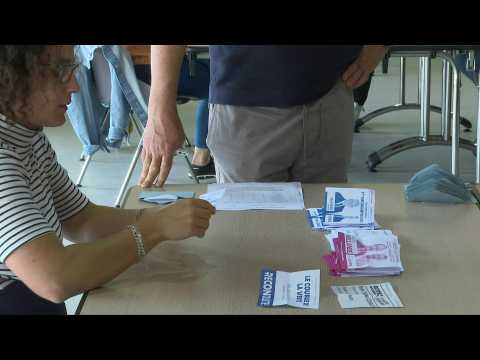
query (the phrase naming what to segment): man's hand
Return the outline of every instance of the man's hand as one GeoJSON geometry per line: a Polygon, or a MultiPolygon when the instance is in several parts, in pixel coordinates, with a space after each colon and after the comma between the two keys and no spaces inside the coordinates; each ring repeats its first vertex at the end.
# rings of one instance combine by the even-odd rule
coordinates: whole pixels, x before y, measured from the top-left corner
{"type": "Polygon", "coordinates": [[[362,85],[367,81],[369,76],[375,69],[380,62],[385,56],[387,49],[384,45],[365,45],[363,48],[359,56],[355,62],[350,65],[341,78],[349,89],[354,89],[362,85]]]}
{"type": "Polygon", "coordinates": [[[139,182],[140,186],[147,188],[154,185],[162,188],[166,180],[171,169],[173,156],[175,155],[176,150],[180,148],[185,140],[185,134],[176,110],[169,115],[167,113],[161,122],[155,115],[150,116],[143,137],[143,149],[142,153],[143,167],[139,182]]]}

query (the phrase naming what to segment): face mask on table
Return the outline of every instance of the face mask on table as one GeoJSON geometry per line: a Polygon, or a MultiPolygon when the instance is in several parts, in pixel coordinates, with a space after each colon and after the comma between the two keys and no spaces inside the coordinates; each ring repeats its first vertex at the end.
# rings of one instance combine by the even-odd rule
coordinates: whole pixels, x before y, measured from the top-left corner
{"type": "Polygon", "coordinates": [[[471,196],[469,191],[462,180],[441,168],[438,164],[433,164],[415,174],[410,181],[405,187],[405,194],[407,201],[414,202],[454,203],[458,204],[472,201],[471,196]]]}

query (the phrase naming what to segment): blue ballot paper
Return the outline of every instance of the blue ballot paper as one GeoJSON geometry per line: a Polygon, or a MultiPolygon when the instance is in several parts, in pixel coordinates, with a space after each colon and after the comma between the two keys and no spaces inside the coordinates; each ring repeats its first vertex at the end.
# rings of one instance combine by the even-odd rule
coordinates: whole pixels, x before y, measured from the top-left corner
{"type": "Polygon", "coordinates": [[[164,205],[172,203],[178,200],[184,199],[195,198],[195,192],[180,192],[150,191],[147,192],[143,192],[139,193],[138,198],[145,202],[159,204],[164,205]]]}
{"type": "Polygon", "coordinates": [[[471,195],[461,178],[458,177],[441,168],[438,164],[432,164],[414,175],[410,181],[405,187],[405,196],[408,202],[423,202],[444,203],[459,204],[471,201],[471,195]]]}
{"type": "Polygon", "coordinates": [[[320,297],[320,269],[292,272],[276,271],[264,268],[261,272],[259,293],[257,307],[267,307],[282,306],[286,305],[299,308],[312,309],[318,309],[320,297]]]}
{"type": "Polygon", "coordinates": [[[346,225],[363,226],[369,226],[373,228],[374,220],[375,198],[375,192],[370,189],[346,188],[326,187],[324,195],[324,207],[321,213],[321,219],[324,225],[338,227],[345,227],[346,225]]]}

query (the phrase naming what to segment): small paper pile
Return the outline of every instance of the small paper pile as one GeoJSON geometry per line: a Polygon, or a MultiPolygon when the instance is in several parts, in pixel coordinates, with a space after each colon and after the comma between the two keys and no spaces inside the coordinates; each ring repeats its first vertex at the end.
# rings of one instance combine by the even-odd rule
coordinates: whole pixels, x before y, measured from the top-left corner
{"type": "Polygon", "coordinates": [[[410,181],[405,187],[405,196],[408,202],[422,202],[445,203],[455,203],[459,204],[471,201],[471,195],[469,191],[462,180],[443,169],[438,164],[434,164],[427,167],[414,175],[410,181]]]}
{"type": "Polygon", "coordinates": [[[342,228],[353,228],[374,229],[379,227],[374,218],[375,206],[375,194],[374,190],[368,189],[346,188],[342,188],[326,187],[324,195],[324,208],[313,208],[307,209],[307,217],[311,227],[315,230],[328,230],[342,228]]]}
{"type": "Polygon", "coordinates": [[[400,258],[400,245],[397,237],[389,230],[374,230],[344,229],[338,232],[334,231],[326,236],[329,241],[332,251],[331,253],[323,257],[332,275],[345,277],[350,276],[377,276],[398,275],[404,270],[400,258]]]}

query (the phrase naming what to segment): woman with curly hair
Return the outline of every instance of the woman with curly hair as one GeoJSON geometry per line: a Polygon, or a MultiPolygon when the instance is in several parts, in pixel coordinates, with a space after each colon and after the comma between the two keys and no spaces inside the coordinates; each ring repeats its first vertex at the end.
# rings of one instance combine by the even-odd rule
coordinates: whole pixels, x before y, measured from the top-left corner
{"type": "Polygon", "coordinates": [[[208,203],[197,199],[181,201],[167,207],[136,210],[118,209],[94,205],[76,187],[60,164],[43,131],[43,127],[62,126],[65,121],[65,113],[72,94],[79,90],[74,74],[78,64],[74,62],[73,47],[65,45],[0,45],[0,314],[66,314],[64,299],[103,285],[137,262],[159,243],[169,240],[181,240],[194,236],[203,237],[216,210],[208,203]],[[63,237],[76,244],[63,247],[63,237]]]}

